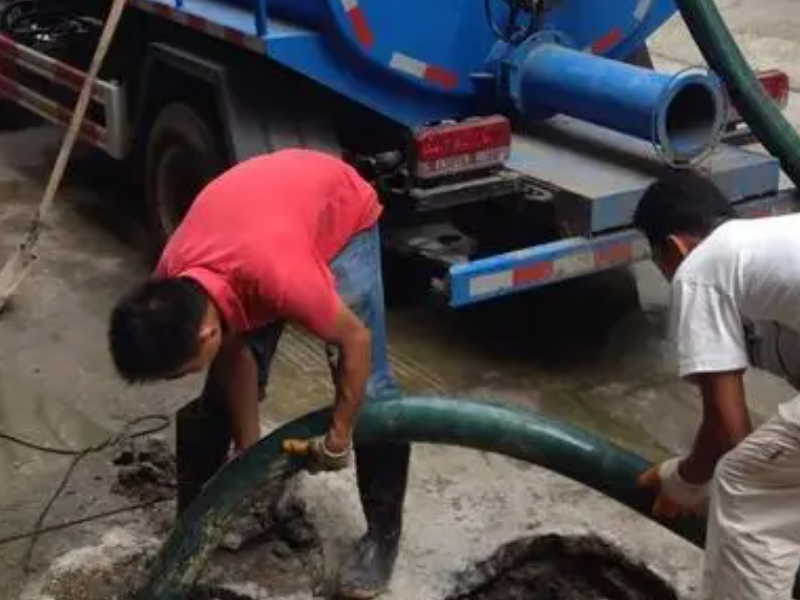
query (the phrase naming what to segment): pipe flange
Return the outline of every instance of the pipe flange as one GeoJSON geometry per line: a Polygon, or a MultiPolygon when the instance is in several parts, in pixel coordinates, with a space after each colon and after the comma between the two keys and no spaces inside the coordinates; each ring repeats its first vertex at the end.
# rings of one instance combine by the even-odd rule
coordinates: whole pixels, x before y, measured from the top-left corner
{"type": "MultiPolygon", "coordinates": [[[[677,169],[693,167],[707,158],[719,144],[723,136],[728,112],[727,97],[721,79],[710,70],[700,67],[690,67],[677,72],[660,96],[658,106],[673,107],[677,94],[687,94],[687,90],[693,86],[698,86],[698,91],[704,90],[708,93],[697,100],[701,102],[710,102],[710,106],[702,107],[693,102],[690,108],[694,111],[702,111],[705,107],[713,111],[714,119],[703,127],[700,119],[693,133],[691,124],[682,126],[687,130],[681,135],[676,135],[674,131],[676,119],[682,119],[681,115],[670,114],[670,111],[658,111],[653,117],[653,128],[652,141],[655,151],[666,164],[677,169]]],[[[679,111],[681,106],[674,109],[679,111]]]]}

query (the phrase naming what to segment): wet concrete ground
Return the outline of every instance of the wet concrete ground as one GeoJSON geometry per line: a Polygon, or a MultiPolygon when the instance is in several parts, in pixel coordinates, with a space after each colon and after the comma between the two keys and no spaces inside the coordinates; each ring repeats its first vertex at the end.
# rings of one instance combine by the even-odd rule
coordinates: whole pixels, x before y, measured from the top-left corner
{"type": "MultiPolygon", "coordinates": [[[[597,432],[654,460],[684,450],[690,445],[700,408],[695,392],[673,378],[669,346],[663,337],[667,285],[649,263],[628,270],[609,273],[457,312],[433,305],[393,305],[389,313],[393,365],[406,389],[521,404],[597,432]]],[[[155,412],[171,413],[198,394],[198,379],[144,387],[126,387],[115,377],[108,358],[105,337],[106,318],[119,293],[148,272],[142,248],[144,237],[134,191],[126,190],[114,166],[91,155],[79,158],[64,185],[50,231],[41,242],[39,263],[22,287],[10,311],[0,317],[0,429],[55,446],[81,447],[98,441],[132,417],[155,412]]],[[[697,585],[698,552],[662,529],[578,485],[529,465],[472,451],[422,445],[415,449],[406,533],[391,598],[442,598],[452,589],[452,576],[517,536],[538,533],[599,533],[650,564],[686,595],[697,585]]],[[[60,573],[55,558],[70,550],[72,566],[98,564],[98,556],[115,556],[124,562],[139,549],[153,547],[169,522],[172,507],[167,504],[154,513],[134,512],[48,535],[38,544],[32,577],[18,568],[26,543],[16,542],[0,548],[0,598],[16,598],[26,586],[25,598],[44,598],[39,575],[60,573]]],[[[7,254],[36,204],[59,139],[53,130],[42,128],[0,135],[0,257],[7,254]]],[[[323,357],[316,342],[292,330],[282,339],[262,417],[266,428],[329,402],[331,390],[323,357]]],[[[29,529],[69,460],[41,454],[0,441],[0,538],[29,529]]],[[[351,475],[302,476],[298,484],[321,536],[329,571],[362,528],[351,475]]],[[[125,505],[129,501],[110,492],[114,474],[108,454],[86,459],[49,518],[50,524],[125,505]]],[[[748,374],[749,401],[756,415],[766,416],[792,392],[766,374],[748,374]]],[[[270,578],[249,568],[228,573],[250,597],[307,598],[309,591],[274,591],[270,578]]],[[[685,35],[673,24],[656,41],[657,59],[668,65],[683,65],[685,35]]],[[[749,23],[753,16],[744,2],[722,2],[733,18],[749,23]]],[[[798,113],[797,96],[792,96],[791,116],[798,113]]]]}

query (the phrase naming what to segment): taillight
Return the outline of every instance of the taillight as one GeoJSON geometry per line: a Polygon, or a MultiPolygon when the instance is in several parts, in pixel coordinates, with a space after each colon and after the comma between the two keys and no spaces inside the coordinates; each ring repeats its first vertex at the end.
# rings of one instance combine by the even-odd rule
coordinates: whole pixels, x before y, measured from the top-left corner
{"type": "MultiPolygon", "coordinates": [[[[790,81],[788,75],[784,72],[777,69],[770,69],[756,72],[756,76],[767,94],[781,109],[785,109],[788,104],[790,89],[790,81]]],[[[742,118],[736,106],[732,104],[730,108],[729,123],[741,122],[742,118]]]]}
{"type": "Polygon", "coordinates": [[[502,163],[509,158],[511,139],[511,130],[509,120],[502,116],[497,115],[489,117],[477,118],[454,124],[445,124],[422,128],[414,134],[415,154],[415,175],[421,178],[430,178],[494,166],[502,163]]]}
{"type": "Polygon", "coordinates": [[[764,88],[765,92],[782,108],[787,107],[790,91],[790,84],[788,75],[786,73],[776,69],[758,72],[757,77],[764,88]]]}

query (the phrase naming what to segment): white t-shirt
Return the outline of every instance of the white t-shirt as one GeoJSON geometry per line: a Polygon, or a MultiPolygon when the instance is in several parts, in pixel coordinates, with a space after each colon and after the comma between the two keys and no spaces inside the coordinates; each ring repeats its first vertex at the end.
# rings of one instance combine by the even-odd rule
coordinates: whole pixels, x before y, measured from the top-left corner
{"type": "MultiPolygon", "coordinates": [[[[800,330],[800,213],[786,216],[746,220],[732,220],[720,226],[687,256],[673,278],[670,329],[677,345],[679,372],[682,377],[705,372],[723,372],[746,368],[753,360],[752,332],[763,332],[762,338],[773,336],[775,330],[788,332],[786,339],[800,339],[797,334],[800,330]]],[[[783,376],[793,380],[800,372],[800,364],[788,364],[783,376]]],[[[778,370],[775,364],[756,364],[774,372],[778,370]]],[[[794,363],[798,352],[788,352],[794,363]]],[[[765,357],[775,352],[760,352],[765,357]]],[[[775,343],[787,343],[776,338],[775,343]]]]}

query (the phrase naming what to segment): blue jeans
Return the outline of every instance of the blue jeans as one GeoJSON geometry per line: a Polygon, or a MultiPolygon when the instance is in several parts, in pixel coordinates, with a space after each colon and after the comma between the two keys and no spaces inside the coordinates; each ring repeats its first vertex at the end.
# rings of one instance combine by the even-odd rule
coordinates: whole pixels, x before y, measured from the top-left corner
{"type": "MultiPolygon", "coordinates": [[[[376,225],[352,238],[330,264],[340,297],[371,331],[372,347],[371,373],[366,386],[366,401],[376,401],[399,397],[400,391],[388,361],[387,342],[379,233],[376,225]]],[[[367,527],[367,538],[374,539],[383,555],[396,554],[402,528],[402,517],[411,445],[404,443],[382,443],[366,445],[356,443],[355,448],[357,482],[367,527]]],[[[252,333],[249,342],[258,364],[260,386],[266,385],[270,362],[273,357],[284,323],[275,323],[252,333]]],[[[375,560],[361,555],[357,548],[352,558],[357,565],[366,560],[363,566],[351,570],[358,582],[365,576],[361,568],[371,569],[375,560]]],[[[335,349],[328,346],[326,350],[332,366],[335,349]]],[[[367,552],[372,551],[372,546],[366,545],[367,552]]]]}
{"type": "MultiPolygon", "coordinates": [[[[399,396],[399,389],[388,361],[386,324],[379,235],[378,226],[376,225],[353,237],[329,265],[335,277],[337,290],[342,300],[371,331],[372,347],[372,370],[367,384],[366,399],[373,400],[399,396]]],[[[267,384],[269,368],[284,325],[283,321],[270,324],[251,333],[248,342],[257,361],[260,390],[267,384]]],[[[335,349],[328,347],[329,361],[335,354],[335,349]]]]}

